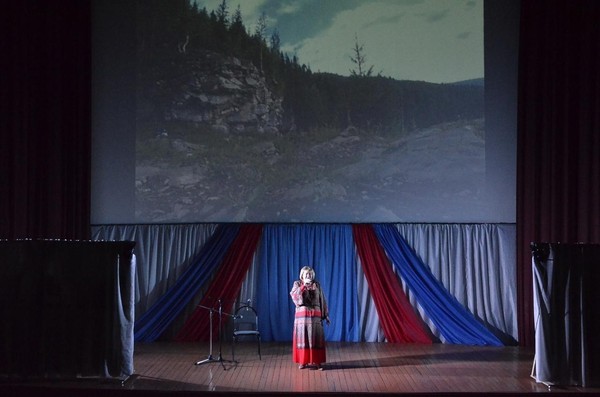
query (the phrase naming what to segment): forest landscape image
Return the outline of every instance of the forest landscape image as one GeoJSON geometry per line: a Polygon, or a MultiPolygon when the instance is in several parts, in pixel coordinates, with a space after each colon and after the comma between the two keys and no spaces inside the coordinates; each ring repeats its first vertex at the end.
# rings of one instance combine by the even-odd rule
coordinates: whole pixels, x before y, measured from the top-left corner
{"type": "Polygon", "coordinates": [[[482,0],[412,1],[363,0],[285,1],[250,0],[240,1],[139,0],[136,4],[136,110],[136,219],[141,222],[408,222],[434,218],[440,221],[476,216],[484,208],[482,189],[485,182],[485,144],[482,0]],[[410,35],[394,29],[413,29],[410,35]]]}

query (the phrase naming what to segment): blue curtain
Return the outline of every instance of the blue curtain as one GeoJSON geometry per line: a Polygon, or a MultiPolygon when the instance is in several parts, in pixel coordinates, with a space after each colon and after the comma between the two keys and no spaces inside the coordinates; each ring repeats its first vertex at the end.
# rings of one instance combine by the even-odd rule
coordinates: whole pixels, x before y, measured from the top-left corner
{"type": "Polygon", "coordinates": [[[461,304],[455,299],[433,275],[405,241],[393,225],[383,224],[376,224],[374,227],[379,240],[387,253],[394,266],[427,315],[438,329],[447,343],[471,345],[484,345],[503,346],[503,344],[461,304]]]}
{"type": "Polygon", "coordinates": [[[289,295],[293,281],[298,278],[301,267],[308,265],[315,269],[316,275],[324,290],[330,311],[331,325],[325,329],[327,340],[344,341],[359,341],[359,325],[356,278],[356,259],[351,225],[300,225],[265,225],[259,252],[259,266],[257,296],[257,307],[259,311],[261,337],[266,341],[291,341],[294,316],[294,308],[289,295]]]}
{"type": "Polygon", "coordinates": [[[164,331],[186,306],[196,295],[198,291],[208,280],[222,261],[230,246],[239,232],[239,224],[225,224],[217,227],[213,235],[202,248],[188,269],[178,278],[177,282],[163,295],[135,322],[134,338],[136,342],[152,342],[159,338],[164,331]]]}

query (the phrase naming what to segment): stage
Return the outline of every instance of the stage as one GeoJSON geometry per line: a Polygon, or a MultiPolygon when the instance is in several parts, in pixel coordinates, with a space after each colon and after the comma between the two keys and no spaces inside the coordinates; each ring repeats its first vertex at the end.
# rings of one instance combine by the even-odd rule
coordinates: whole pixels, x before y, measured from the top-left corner
{"type": "Polygon", "coordinates": [[[323,371],[308,369],[300,370],[291,360],[291,343],[261,343],[262,360],[258,356],[256,343],[244,342],[236,345],[235,356],[237,363],[233,362],[230,342],[224,342],[220,362],[218,342],[213,344],[212,361],[196,365],[210,356],[210,343],[155,342],[148,344],[136,344],[134,355],[134,374],[126,379],[79,378],[75,379],[3,379],[0,391],[3,396],[21,396],[25,395],[48,396],[162,396],[225,395],[238,394],[248,396],[256,395],[325,394],[363,394],[371,396],[400,394],[421,396],[447,394],[487,393],[497,395],[554,394],[599,394],[599,388],[563,387],[547,387],[531,378],[533,351],[517,347],[477,347],[439,344],[427,345],[413,345],[382,343],[328,343],[328,360],[323,371]]]}

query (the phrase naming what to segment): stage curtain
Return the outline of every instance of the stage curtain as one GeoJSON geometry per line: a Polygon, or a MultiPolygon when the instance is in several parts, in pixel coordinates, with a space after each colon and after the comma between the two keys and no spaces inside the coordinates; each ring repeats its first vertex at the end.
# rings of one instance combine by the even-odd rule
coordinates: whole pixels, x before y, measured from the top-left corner
{"type": "Polygon", "coordinates": [[[417,314],[405,294],[400,283],[391,266],[379,242],[371,225],[353,225],[353,235],[364,273],[365,273],[369,286],[387,341],[394,343],[418,343],[431,344],[432,340],[422,320],[417,314]]]}
{"type": "MultiPolygon", "coordinates": [[[[200,251],[212,236],[219,225],[212,223],[207,224],[197,224],[113,225],[93,225],[92,230],[92,238],[96,240],[119,241],[136,241],[135,247],[137,262],[144,265],[138,267],[136,274],[136,313],[144,313],[164,294],[175,285],[180,276],[191,266],[198,261],[198,255],[200,251]]],[[[179,318],[162,334],[161,339],[174,336],[173,329],[179,330],[184,323],[179,318]]],[[[188,304],[181,317],[192,312],[198,302],[194,300],[188,304]]]]}
{"type": "Polygon", "coordinates": [[[0,18],[0,239],[73,239],[86,240],[90,238],[91,136],[91,2],[77,0],[49,1],[21,0],[10,4],[3,4],[0,18]]]}
{"type": "MultiPolygon", "coordinates": [[[[217,308],[223,312],[231,314],[235,299],[239,294],[242,283],[247,274],[261,236],[262,225],[246,224],[240,226],[238,235],[229,248],[225,257],[219,267],[218,272],[205,292],[199,305],[176,336],[175,340],[181,342],[204,341],[209,340],[211,331],[210,322],[210,312],[207,308],[217,308]]],[[[215,315],[212,324],[212,330],[213,338],[219,335],[219,322],[215,315]]],[[[224,323],[229,318],[221,318],[224,323]]]]}
{"type": "Polygon", "coordinates": [[[518,138],[517,147],[518,303],[519,343],[524,346],[534,346],[533,288],[530,243],[543,241],[570,243],[600,243],[600,116],[600,4],[594,0],[521,0],[519,53],[518,138]]]}
{"type": "Polygon", "coordinates": [[[356,259],[350,225],[316,225],[310,224],[288,225],[277,225],[269,224],[265,226],[259,252],[259,260],[257,299],[260,318],[260,330],[264,340],[291,341],[295,309],[289,295],[293,282],[299,277],[300,269],[304,266],[312,266],[315,270],[317,279],[323,287],[330,310],[331,326],[325,326],[326,339],[340,341],[359,341],[359,318],[357,302],[356,271],[356,259]]]}
{"type": "MultiPolygon", "coordinates": [[[[436,279],[467,309],[485,323],[500,331],[496,336],[506,345],[516,345],[518,335],[516,297],[516,224],[393,224],[399,233],[419,258],[428,268],[436,279]]],[[[422,313],[435,335],[440,337],[439,332],[424,312],[422,313]]],[[[409,289],[407,293],[411,302],[417,301],[409,289]]]]}
{"type": "Polygon", "coordinates": [[[218,227],[214,234],[198,254],[193,264],[178,278],[177,283],[164,294],[144,313],[140,316],[135,325],[135,340],[141,342],[152,342],[159,338],[164,331],[196,295],[202,286],[209,281],[216,268],[220,265],[239,232],[239,224],[225,224],[218,227]]]}
{"type": "Polygon", "coordinates": [[[379,240],[395,268],[405,282],[408,289],[414,293],[418,303],[440,332],[443,342],[448,343],[471,345],[484,345],[503,346],[502,342],[497,338],[460,303],[443,286],[433,275],[430,270],[426,267],[402,237],[393,225],[381,224],[373,226],[379,240]]]}
{"type": "Polygon", "coordinates": [[[532,376],[537,382],[560,387],[569,386],[600,387],[600,364],[598,360],[600,327],[600,310],[597,305],[600,300],[600,292],[597,287],[600,282],[600,244],[532,243],[532,269],[534,276],[535,354],[532,376]]]}
{"type": "MultiPolygon", "coordinates": [[[[331,276],[331,284],[327,286],[330,305],[333,312],[332,323],[326,330],[329,340],[380,342],[385,341],[385,335],[363,270],[357,256],[350,225],[278,224],[266,224],[259,247],[240,289],[239,301],[244,302],[249,299],[258,305],[262,332],[273,340],[290,341],[293,321],[293,308],[288,299],[291,282],[298,277],[300,267],[316,258],[315,267],[329,262],[332,267],[317,267],[318,276],[324,283],[331,276]],[[320,236],[325,236],[323,242],[316,244],[320,236]]],[[[515,243],[516,224],[417,224],[393,224],[419,258],[454,297],[479,318],[501,331],[507,340],[502,339],[505,345],[516,344],[516,298],[515,243]]],[[[136,240],[139,293],[136,304],[136,315],[139,319],[149,307],[174,285],[209,239],[218,225],[212,224],[180,224],[176,225],[106,225],[93,227],[95,239],[136,240]]],[[[162,334],[160,339],[172,340],[200,301],[206,284],[187,305],[185,309],[162,334]]],[[[419,305],[411,290],[406,290],[407,296],[435,336],[442,336],[419,305]]]]}

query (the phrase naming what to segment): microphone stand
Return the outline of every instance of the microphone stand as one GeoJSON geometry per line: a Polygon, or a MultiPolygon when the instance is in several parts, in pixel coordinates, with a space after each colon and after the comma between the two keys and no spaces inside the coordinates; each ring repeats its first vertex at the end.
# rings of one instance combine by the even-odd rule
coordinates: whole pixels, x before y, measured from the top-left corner
{"type": "Polygon", "coordinates": [[[209,307],[201,305],[199,305],[199,307],[210,310],[209,311],[209,334],[210,332],[209,341],[209,354],[207,358],[196,362],[195,365],[200,365],[209,362],[215,361],[213,357],[213,342],[212,344],[213,339],[212,335],[213,325],[212,327],[213,321],[213,311],[214,311],[213,307],[209,307]]]}
{"type": "Polygon", "coordinates": [[[213,324],[213,320],[212,320],[214,309],[213,307],[207,307],[200,305],[198,306],[207,309],[210,311],[209,318],[209,328],[210,326],[209,335],[209,354],[207,358],[196,362],[195,365],[200,365],[211,362],[220,362],[224,370],[227,370],[223,362],[234,362],[229,360],[224,360],[222,357],[222,314],[232,316],[232,314],[223,312],[222,307],[222,302],[220,298],[218,301],[219,324],[218,328],[219,350],[217,358],[214,358],[212,353],[213,347],[213,324]]]}

